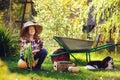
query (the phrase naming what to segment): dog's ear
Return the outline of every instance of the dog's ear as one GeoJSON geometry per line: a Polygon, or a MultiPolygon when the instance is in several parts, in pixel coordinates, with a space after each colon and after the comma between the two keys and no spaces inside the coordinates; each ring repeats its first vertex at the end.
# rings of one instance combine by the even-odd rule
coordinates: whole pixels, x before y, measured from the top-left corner
{"type": "Polygon", "coordinates": [[[110,56],[107,56],[107,57],[103,59],[102,63],[102,67],[105,68],[108,66],[108,62],[112,59],[110,56]]]}
{"type": "Polygon", "coordinates": [[[113,58],[109,56],[108,56],[102,60],[104,61],[102,62],[108,62],[113,58]]]}

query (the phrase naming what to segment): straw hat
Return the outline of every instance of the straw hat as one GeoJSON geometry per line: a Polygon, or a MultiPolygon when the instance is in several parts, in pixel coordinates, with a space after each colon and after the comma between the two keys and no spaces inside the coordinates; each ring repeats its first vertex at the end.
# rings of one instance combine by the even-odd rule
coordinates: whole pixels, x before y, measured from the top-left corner
{"type": "Polygon", "coordinates": [[[43,27],[42,26],[35,23],[31,21],[26,21],[28,22],[24,23],[24,25],[22,29],[21,30],[20,35],[23,35],[25,32],[27,27],[31,26],[35,26],[36,28],[36,33],[39,34],[42,32],[43,27]]]}

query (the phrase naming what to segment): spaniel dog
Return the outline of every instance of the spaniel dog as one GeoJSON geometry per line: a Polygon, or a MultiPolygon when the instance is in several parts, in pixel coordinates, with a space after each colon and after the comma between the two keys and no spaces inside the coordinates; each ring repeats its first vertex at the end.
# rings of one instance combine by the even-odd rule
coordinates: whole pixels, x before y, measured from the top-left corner
{"type": "Polygon", "coordinates": [[[101,61],[92,61],[88,62],[86,66],[84,67],[87,69],[114,69],[113,58],[109,56],[108,56],[101,61]]]}

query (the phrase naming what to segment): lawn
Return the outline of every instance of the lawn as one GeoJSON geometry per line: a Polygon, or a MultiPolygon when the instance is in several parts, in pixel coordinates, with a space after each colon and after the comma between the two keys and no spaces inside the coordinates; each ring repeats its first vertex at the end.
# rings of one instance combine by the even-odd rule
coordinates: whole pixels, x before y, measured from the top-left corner
{"type": "MultiPolygon", "coordinates": [[[[115,69],[113,70],[88,70],[84,69],[84,67],[86,63],[85,58],[85,54],[75,54],[73,55],[78,56],[81,63],[82,64],[77,64],[77,66],[80,70],[80,72],[76,73],[69,72],[55,71],[53,69],[53,64],[52,64],[50,56],[48,55],[42,67],[43,69],[44,67],[44,71],[31,71],[19,69],[17,66],[17,63],[19,59],[19,57],[15,57],[1,58],[0,61],[0,80],[120,80],[120,58],[119,60],[120,54],[112,54],[114,53],[109,54],[104,52],[105,53],[101,52],[103,53],[99,53],[95,52],[97,53],[91,53],[91,59],[94,60],[101,60],[108,55],[112,57],[113,57],[115,66],[115,69]]],[[[71,58],[72,61],[75,61],[73,60],[75,59],[71,58]]]]}

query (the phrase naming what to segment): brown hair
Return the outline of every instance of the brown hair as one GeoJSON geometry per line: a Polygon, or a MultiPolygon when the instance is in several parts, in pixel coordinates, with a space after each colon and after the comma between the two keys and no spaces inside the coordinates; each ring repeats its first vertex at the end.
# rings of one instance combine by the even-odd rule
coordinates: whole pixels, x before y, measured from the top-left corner
{"type": "MultiPolygon", "coordinates": [[[[28,27],[24,29],[24,31],[21,30],[20,35],[20,39],[21,38],[28,41],[29,39],[29,25],[28,27]],[[22,31],[24,33],[21,34],[22,31]]],[[[34,39],[38,40],[39,39],[40,39],[37,32],[36,27],[34,25],[35,31],[34,39]]]]}

